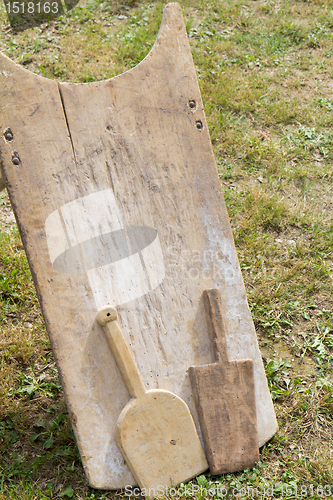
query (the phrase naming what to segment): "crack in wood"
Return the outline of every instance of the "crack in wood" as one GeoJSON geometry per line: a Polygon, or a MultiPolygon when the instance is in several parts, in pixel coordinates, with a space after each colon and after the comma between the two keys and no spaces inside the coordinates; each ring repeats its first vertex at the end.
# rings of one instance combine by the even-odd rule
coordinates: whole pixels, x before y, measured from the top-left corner
{"type": "Polygon", "coordinates": [[[64,114],[65,119],[66,123],[67,130],[71,144],[73,154],[75,163],[77,166],[77,159],[75,150],[72,136],[69,125],[67,114],[63,97],[60,85],[58,82],[58,87],[61,103],[64,114]]]}

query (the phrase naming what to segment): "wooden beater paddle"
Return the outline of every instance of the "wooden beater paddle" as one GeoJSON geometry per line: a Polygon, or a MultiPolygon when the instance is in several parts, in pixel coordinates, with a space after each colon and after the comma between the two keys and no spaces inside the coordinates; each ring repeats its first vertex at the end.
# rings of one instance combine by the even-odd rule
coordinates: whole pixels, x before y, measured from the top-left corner
{"type": "Polygon", "coordinates": [[[97,321],[103,327],[108,342],[127,387],[132,398],[125,407],[118,418],[116,432],[117,443],[127,464],[140,487],[148,491],[147,496],[153,498],[164,493],[158,490],[184,482],[206,470],[208,466],[204,452],[197,434],[196,428],[188,407],[182,399],[168,391],[159,389],[146,390],[134,360],[117,321],[117,311],[110,307],[104,307],[97,313],[97,321]]]}
{"type": "Polygon", "coordinates": [[[221,304],[221,294],[218,288],[204,291],[204,299],[213,354],[214,364],[190,367],[189,372],[210,470],[211,474],[218,474],[252,468],[259,459],[253,363],[251,359],[228,362],[225,328],[221,304]]]}

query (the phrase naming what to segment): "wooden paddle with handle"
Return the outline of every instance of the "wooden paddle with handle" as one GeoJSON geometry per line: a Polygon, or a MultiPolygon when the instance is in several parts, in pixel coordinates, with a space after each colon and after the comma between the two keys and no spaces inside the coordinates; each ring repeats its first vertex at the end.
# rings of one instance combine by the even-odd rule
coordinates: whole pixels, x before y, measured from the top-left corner
{"type": "Polygon", "coordinates": [[[140,487],[145,489],[149,497],[162,496],[167,488],[186,481],[207,469],[208,464],[191,415],[188,407],[182,399],[169,391],[158,389],[146,390],[134,360],[118,323],[116,310],[110,307],[105,307],[98,312],[97,321],[103,327],[108,342],[127,387],[132,398],[122,411],[117,421],[116,436],[118,445],[128,466],[140,487]]]}
{"type": "Polygon", "coordinates": [[[222,311],[220,290],[216,289],[204,291],[204,300],[213,354],[214,363],[195,367],[190,367],[189,372],[207,456],[211,474],[218,474],[231,472],[253,467],[259,458],[253,362],[249,359],[230,362],[228,359],[224,320],[222,311]]]}

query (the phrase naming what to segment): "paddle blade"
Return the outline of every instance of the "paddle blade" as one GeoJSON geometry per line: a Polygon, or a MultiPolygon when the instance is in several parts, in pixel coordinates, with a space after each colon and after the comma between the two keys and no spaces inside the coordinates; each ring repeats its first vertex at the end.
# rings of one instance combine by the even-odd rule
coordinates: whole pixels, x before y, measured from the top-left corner
{"type": "Polygon", "coordinates": [[[229,362],[222,366],[218,363],[190,368],[189,372],[200,423],[211,474],[218,474],[253,468],[259,457],[253,366],[252,360],[244,360],[235,362],[229,362]]]}
{"type": "Polygon", "coordinates": [[[117,424],[117,443],[128,465],[141,488],[146,488],[148,497],[162,496],[167,488],[186,481],[207,469],[208,464],[191,415],[188,407],[184,401],[177,396],[167,391],[161,390],[151,390],[138,398],[130,400],[119,416],[117,424]]]}

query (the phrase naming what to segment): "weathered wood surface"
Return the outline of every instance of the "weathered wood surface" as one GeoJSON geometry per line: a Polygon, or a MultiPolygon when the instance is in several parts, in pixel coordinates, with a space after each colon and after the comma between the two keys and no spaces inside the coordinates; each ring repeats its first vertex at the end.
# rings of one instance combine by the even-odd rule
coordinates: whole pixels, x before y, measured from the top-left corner
{"type": "Polygon", "coordinates": [[[187,481],[207,469],[208,465],[194,422],[188,407],[184,401],[171,392],[159,389],[146,390],[135,362],[117,321],[117,311],[107,306],[98,311],[97,322],[103,327],[110,347],[130,394],[134,398],[129,401],[118,418],[116,431],[117,443],[127,464],[132,472],[140,487],[145,490],[150,498],[161,495],[160,491],[187,481]]]}
{"type": "Polygon", "coordinates": [[[259,459],[259,454],[253,366],[252,360],[242,360],[230,362],[228,358],[225,329],[221,301],[221,293],[217,288],[203,292],[205,307],[212,348],[213,356],[215,363],[196,367],[190,367],[189,372],[205,446],[211,474],[219,474],[252,468],[259,459]]]}
{"type": "Polygon", "coordinates": [[[7,186],[38,293],[85,470],[91,485],[101,488],[119,488],[135,482],[116,444],[116,421],[130,397],[102,330],[95,321],[96,310],[105,305],[117,306],[126,340],[138,365],[146,388],[162,388],[176,394],[186,402],[200,431],[187,369],[191,366],[209,363],[212,358],[202,298],[203,289],[214,288],[222,289],[222,305],[225,312],[226,336],[230,360],[254,359],[259,445],[263,444],[276,432],[277,425],[251,317],[229,222],[216,169],[199,89],[180,7],[170,3],[165,9],[161,28],[153,49],[137,67],[111,80],[86,84],[59,84],[26,71],[1,54],[0,61],[0,131],[11,129],[14,137],[11,142],[0,136],[2,166],[7,186]],[[117,259],[119,240],[127,238],[127,250],[117,259]]]}
{"type": "Polygon", "coordinates": [[[5,187],[5,180],[3,176],[2,175],[1,168],[0,170],[0,191],[2,191],[5,187]]]}

